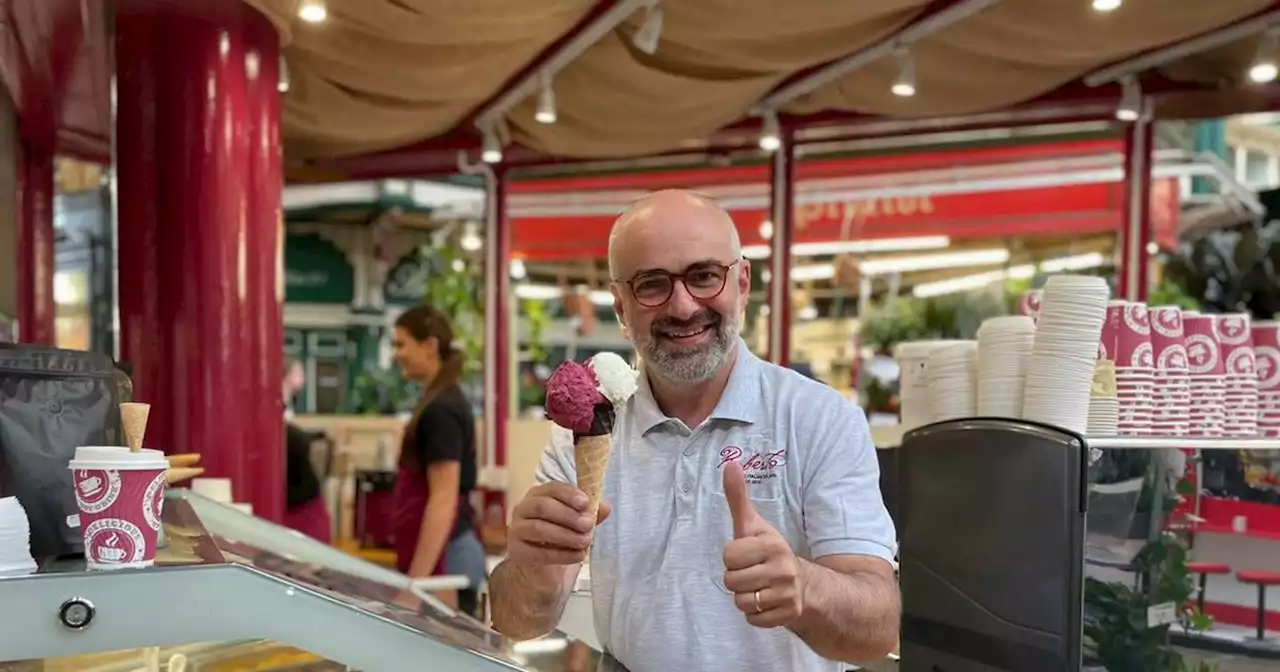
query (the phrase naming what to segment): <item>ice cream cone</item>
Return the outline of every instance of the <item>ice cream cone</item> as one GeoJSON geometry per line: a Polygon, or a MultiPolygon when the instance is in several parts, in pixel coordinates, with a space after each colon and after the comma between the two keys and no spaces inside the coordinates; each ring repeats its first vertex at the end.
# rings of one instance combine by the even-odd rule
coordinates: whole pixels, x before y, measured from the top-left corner
{"type": "Polygon", "coordinates": [[[611,452],[612,438],[611,433],[597,436],[579,436],[575,442],[575,463],[577,475],[577,485],[588,497],[588,513],[594,521],[597,514],[611,452]]]}
{"type": "Polygon", "coordinates": [[[120,407],[124,433],[128,445],[131,451],[136,452],[141,449],[146,429],[150,405],[145,403],[122,403],[120,407]]]}

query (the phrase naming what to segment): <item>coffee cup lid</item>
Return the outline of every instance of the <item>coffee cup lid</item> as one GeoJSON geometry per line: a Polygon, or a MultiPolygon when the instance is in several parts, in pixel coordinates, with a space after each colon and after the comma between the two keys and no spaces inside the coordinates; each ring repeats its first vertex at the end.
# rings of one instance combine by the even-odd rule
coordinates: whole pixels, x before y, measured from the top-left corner
{"type": "Polygon", "coordinates": [[[166,469],[168,464],[162,451],[151,449],[144,449],[134,452],[123,446],[83,446],[76,449],[75,457],[69,463],[69,469],[110,469],[125,470],[166,469]]]}

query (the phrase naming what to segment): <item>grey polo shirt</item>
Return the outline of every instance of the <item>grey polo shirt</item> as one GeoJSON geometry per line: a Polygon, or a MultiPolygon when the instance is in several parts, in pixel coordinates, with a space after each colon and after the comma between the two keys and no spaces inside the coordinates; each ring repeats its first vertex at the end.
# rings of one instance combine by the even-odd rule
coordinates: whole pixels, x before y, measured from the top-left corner
{"type": "MultiPolygon", "coordinates": [[[[723,548],[732,538],[732,523],[722,487],[721,465],[732,459],[742,463],[756,510],[788,540],[798,556],[809,559],[842,554],[870,555],[892,562],[896,553],[896,532],[880,495],[878,463],[863,412],[833,389],[757,358],[740,342],[738,358],[724,393],[708,421],[693,429],[659,411],[644,375],[636,396],[619,412],[603,498],[612,505],[612,516],[598,529],[589,560],[595,629],[604,648],[633,672],[685,670],[842,670],[845,666],[820,657],[789,629],[758,629],[748,624],[723,584],[723,548]]],[[[575,482],[572,435],[557,427],[536,474],[538,482],[575,482]]]]}

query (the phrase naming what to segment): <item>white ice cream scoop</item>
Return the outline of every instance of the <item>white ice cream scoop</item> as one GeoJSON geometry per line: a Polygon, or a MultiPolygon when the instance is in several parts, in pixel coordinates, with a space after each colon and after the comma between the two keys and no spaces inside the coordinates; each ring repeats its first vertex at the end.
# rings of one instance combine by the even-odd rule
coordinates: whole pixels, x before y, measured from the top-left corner
{"type": "Polygon", "coordinates": [[[611,352],[603,352],[596,355],[589,360],[589,364],[598,382],[597,390],[615,406],[620,406],[633,396],[638,388],[638,371],[632,367],[620,356],[611,352]]]}

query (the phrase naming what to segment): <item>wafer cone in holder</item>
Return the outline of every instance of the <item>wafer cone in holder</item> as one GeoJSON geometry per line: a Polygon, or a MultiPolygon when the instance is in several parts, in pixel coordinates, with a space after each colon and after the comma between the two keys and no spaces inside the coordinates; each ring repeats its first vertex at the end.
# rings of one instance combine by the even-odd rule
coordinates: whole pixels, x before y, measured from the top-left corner
{"type": "Polygon", "coordinates": [[[583,436],[576,439],[574,449],[578,488],[588,496],[588,513],[593,521],[596,518],[601,497],[612,447],[612,434],[606,434],[598,436],[583,436]]]}
{"type": "Polygon", "coordinates": [[[120,408],[122,421],[126,442],[131,451],[135,452],[141,449],[149,415],[150,405],[145,403],[121,403],[120,408]]]}

